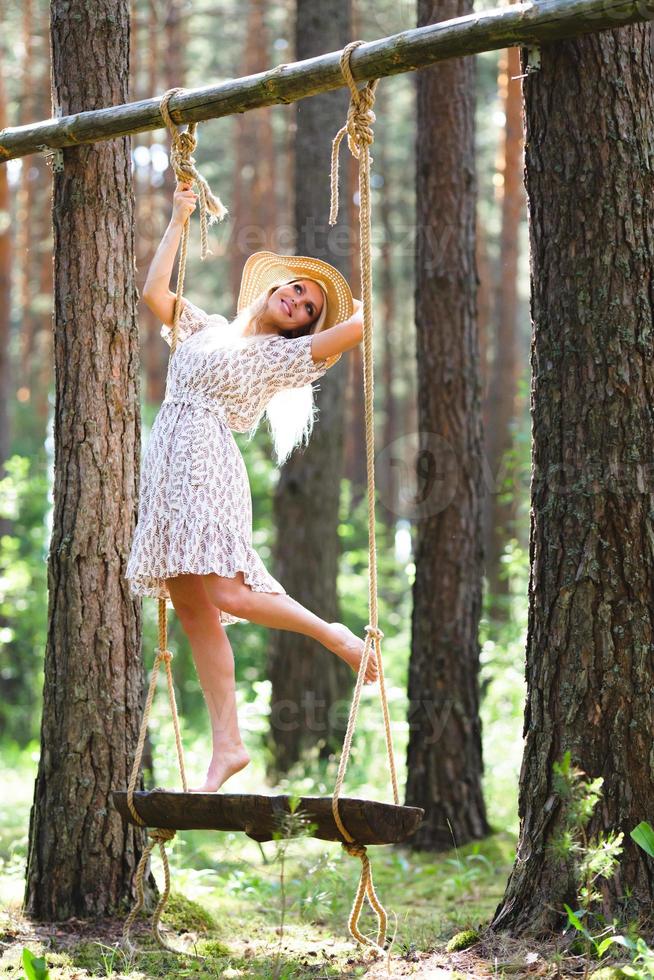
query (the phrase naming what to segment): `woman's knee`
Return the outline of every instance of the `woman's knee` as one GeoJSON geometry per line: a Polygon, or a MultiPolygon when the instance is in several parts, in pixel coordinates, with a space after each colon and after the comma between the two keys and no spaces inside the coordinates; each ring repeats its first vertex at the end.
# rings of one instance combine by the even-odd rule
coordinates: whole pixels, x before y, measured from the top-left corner
{"type": "Polygon", "coordinates": [[[207,594],[213,605],[231,615],[246,618],[249,610],[249,598],[252,594],[249,586],[245,584],[243,572],[238,572],[235,578],[228,578],[212,574],[206,576],[205,585],[207,594]]]}
{"type": "Polygon", "coordinates": [[[181,622],[190,624],[218,616],[220,612],[211,601],[204,586],[203,576],[198,575],[186,574],[167,579],[166,584],[177,616],[181,622]]]}

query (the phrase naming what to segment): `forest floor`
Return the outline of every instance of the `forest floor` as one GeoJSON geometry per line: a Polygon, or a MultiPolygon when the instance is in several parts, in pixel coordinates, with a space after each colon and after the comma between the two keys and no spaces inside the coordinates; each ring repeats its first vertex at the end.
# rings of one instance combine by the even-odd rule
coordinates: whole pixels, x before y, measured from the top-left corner
{"type": "MultiPolygon", "coordinates": [[[[6,869],[0,884],[3,909],[0,913],[0,977],[25,978],[20,958],[25,947],[45,958],[50,980],[112,977],[116,980],[147,980],[160,977],[235,978],[355,978],[413,977],[434,980],[495,977],[533,977],[566,978],[590,976],[599,965],[565,951],[571,937],[554,937],[548,944],[513,940],[487,932],[486,926],[501,898],[513,858],[515,840],[511,834],[496,833],[484,841],[443,854],[415,854],[403,848],[370,848],[377,892],[389,911],[389,934],[394,937],[389,957],[380,958],[362,953],[347,933],[348,912],[356,889],[358,861],[349,858],[339,847],[310,839],[295,839],[285,844],[283,859],[276,842],[259,846],[236,835],[187,832],[170,844],[173,891],[162,920],[167,941],[187,953],[178,956],[158,949],[152,935],[149,916],[141,916],[130,935],[138,951],[130,958],[120,945],[124,916],[103,920],[71,920],[53,925],[34,924],[21,914],[22,874],[6,869]],[[447,952],[451,937],[468,930],[477,934],[471,947],[457,952],[447,952]],[[187,955],[195,952],[206,957],[204,962],[187,955]]],[[[362,919],[363,932],[372,934],[375,921],[367,910],[362,919]]],[[[158,881],[162,880],[160,860],[153,858],[152,869],[158,881]]]]}
{"type": "MultiPolygon", "coordinates": [[[[111,919],[71,919],[55,924],[36,924],[22,914],[29,821],[38,751],[5,759],[0,800],[0,978],[32,980],[21,961],[25,948],[46,961],[48,980],[189,978],[251,978],[257,980],[412,977],[430,980],[509,977],[590,978],[601,964],[570,952],[572,935],[562,930],[548,942],[515,941],[486,929],[502,897],[514,859],[517,827],[515,794],[520,742],[502,721],[508,711],[487,728],[486,751],[488,759],[485,791],[495,832],[486,839],[441,853],[414,852],[406,847],[369,847],[377,894],[389,913],[390,956],[378,959],[361,951],[348,932],[348,919],[361,864],[336,845],[304,837],[258,845],[241,834],[198,831],[179,833],[168,845],[172,892],[161,919],[167,942],[184,953],[179,955],[159,949],[151,932],[151,909],[137,919],[130,936],[137,950],[131,957],[120,944],[127,908],[111,919]],[[452,938],[468,931],[469,948],[447,951],[452,938]],[[206,959],[192,958],[194,951],[206,959]]],[[[175,786],[173,749],[159,763],[156,783],[175,786]]],[[[324,794],[333,783],[332,775],[324,782],[295,780],[307,795],[324,794]]],[[[257,769],[237,791],[256,792],[264,774],[257,769]]],[[[369,796],[380,791],[351,777],[352,795],[369,796]]],[[[366,907],[360,926],[365,934],[374,935],[375,919],[366,907]]],[[[161,861],[157,852],[152,856],[152,872],[160,887],[163,881],[161,861]]],[[[197,768],[202,755],[186,740],[187,756],[197,768]]],[[[374,746],[360,753],[363,761],[373,757],[374,746]]],[[[603,971],[602,980],[621,975],[603,971]]],[[[614,956],[611,949],[601,963],[614,956]]]]}

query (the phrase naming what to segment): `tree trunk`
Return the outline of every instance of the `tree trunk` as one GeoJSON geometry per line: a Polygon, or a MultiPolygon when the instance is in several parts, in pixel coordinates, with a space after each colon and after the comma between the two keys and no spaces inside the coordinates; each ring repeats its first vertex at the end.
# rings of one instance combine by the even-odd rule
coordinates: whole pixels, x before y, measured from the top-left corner
{"type": "MultiPolygon", "coordinates": [[[[235,120],[236,130],[236,159],[234,177],[234,202],[230,249],[230,271],[234,308],[237,302],[244,263],[253,252],[268,249],[277,251],[276,171],[271,107],[262,107],[250,113],[238,115],[235,120]]],[[[247,7],[247,20],[243,68],[248,75],[264,71],[269,67],[270,56],[268,32],[265,16],[267,0],[249,0],[247,7]]]]}
{"type": "MultiPolygon", "coordinates": [[[[21,313],[20,348],[21,354],[20,375],[31,397],[34,390],[35,360],[37,325],[31,301],[31,281],[34,233],[33,222],[33,193],[34,183],[29,179],[32,171],[31,161],[24,160],[22,164],[16,198],[17,221],[16,226],[16,253],[18,260],[18,294],[21,313]]],[[[32,0],[25,0],[22,9],[22,34],[23,54],[21,66],[21,76],[22,86],[19,117],[22,124],[29,124],[35,116],[35,92],[33,82],[34,63],[33,40],[34,32],[32,0]]]]}
{"type": "MultiPolygon", "coordinates": [[[[52,390],[54,369],[52,314],[53,280],[52,191],[52,173],[44,157],[40,155],[31,160],[30,169],[36,174],[29,190],[34,199],[34,236],[35,260],[31,274],[37,287],[32,290],[35,309],[33,315],[36,340],[36,370],[32,370],[32,386],[30,399],[35,419],[39,422],[44,440],[48,431],[51,408],[50,394],[52,390]]],[[[51,107],[50,62],[48,51],[49,16],[47,8],[41,8],[42,57],[38,59],[43,67],[37,78],[39,111],[49,112],[51,107]]]]}
{"type": "MultiPolygon", "coordinates": [[[[316,395],[319,416],[308,447],[296,451],[282,469],[275,495],[274,510],[276,525],[275,574],[291,595],[326,621],[334,621],[338,615],[337,580],[340,550],[338,534],[340,485],[343,465],[344,396],[349,357],[345,356],[324,378],[316,395]]],[[[345,664],[313,640],[297,633],[274,631],[270,651],[273,770],[286,772],[306,748],[318,746],[323,755],[340,748],[347,718],[347,706],[355,675],[345,664]]],[[[297,107],[296,160],[296,252],[330,261],[347,277],[349,270],[349,250],[336,247],[339,239],[328,224],[330,140],[324,137],[336,133],[346,119],[349,91],[345,89],[317,96],[297,107]]],[[[310,0],[298,0],[296,22],[296,57],[307,58],[344,46],[350,35],[350,0],[333,0],[319,6],[310,0]]],[[[341,228],[349,226],[351,211],[348,201],[343,199],[338,221],[341,228]]]]}
{"type": "MultiPolygon", "coordinates": [[[[0,168],[0,249],[0,479],[5,476],[5,463],[9,454],[11,442],[9,404],[13,387],[10,383],[10,326],[12,251],[11,230],[11,204],[7,168],[0,168]]],[[[7,125],[7,96],[4,83],[4,52],[0,48],[0,130],[7,125]]],[[[9,533],[11,522],[8,517],[0,516],[0,533],[9,533]]]]}
{"type": "MultiPolygon", "coordinates": [[[[381,452],[391,447],[398,435],[398,417],[397,400],[394,390],[394,380],[399,373],[398,366],[396,336],[397,332],[396,285],[393,258],[393,236],[392,214],[394,203],[392,192],[393,167],[389,158],[389,144],[392,137],[391,128],[387,127],[377,137],[379,164],[379,171],[383,179],[382,191],[379,197],[379,223],[382,231],[379,281],[381,298],[380,307],[382,313],[381,326],[383,401],[384,408],[381,452]]],[[[386,474],[380,476],[386,485],[385,501],[386,505],[381,511],[382,518],[392,542],[396,523],[401,511],[398,495],[397,472],[393,466],[389,464],[386,474]]],[[[391,113],[387,89],[380,97],[380,85],[376,102],[378,118],[384,119],[391,113]]],[[[365,462],[365,443],[364,439],[364,466],[365,462]]]]}
{"type": "MultiPolygon", "coordinates": [[[[130,883],[144,833],[127,827],[109,802],[109,790],[126,786],[141,715],[143,676],[139,653],[140,605],[129,593],[124,571],[136,516],[140,431],[138,415],[138,360],[133,251],[133,208],[129,139],[64,150],[64,171],[55,175],[53,220],[55,243],[55,470],[53,531],[48,563],[49,609],[40,758],[30,821],[28,866],[25,896],[26,911],[38,919],[53,920],[113,913],[130,895],[130,883]]],[[[97,3],[90,7],[79,0],[53,0],[50,14],[55,108],[69,114],[126,101],[128,94],[129,9],[127,0],[97,3]]]]}
{"type": "MultiPolygon", "coordinates": [[[[351,483],[351,508],[357,507],[366,494],[367,475],[365,431],[365,408],[363,396],[363,346],[359,345],[348,352],[349,372],[346,395],[346,420],[344,447],[344,474],[351,483]]],[[[355,196],[358,192],[358,161],[347,151],[343,148],[342,172],[352,215],[348,237],[350,252],[350,266],[347,277],[352,286],[354,295],[358,298],[357,289],[361,280],[360,263],[359,218],[359,206],[354,207],[355,196]]]]}
{"type": "MultiPolygon", "coordinates": [[[[141,294],[149,266],[162,236],[162,195],[155,177],[155,171],[151,161],[149,167],[136,170],[143,176],[137,194],[137,285],[141,294]]],[[[165,14],[160,8],[160,3],[153,0],[148,4],[145,30],[138,36],[137,21],[132,17],[132,35],[137,39],[132,46],[141,56],[142,65],[132,64],[132,84],[135,99],[141,98],[145,91],[152,92],[160,90],[160,71],[167,63],[167,50],[162,58],[160,48],[161,27],[165,14]],[[145,81],[140,92],[138,82],[144,74],[145,81]]],[[[165,396],[168,352],[160,337],[161,320],[142,302],[138,308],[141,342],[141,361],[145,383],[144,398],[151,404],[159,404],[165,396]]],[[[164,136],[162,132],[142,134],[138,139],[139,144],[151,148],[156,143],[170,138],[166,129],[164,136]]],[[[183,38],[171,38],[169,29],[165,35],[167,44],[173,43],[177,49],[183,45],[183,38]]],[[[165,204],[168,214],[173,209],[168,181],[165,204]]],[[[178,77],[175,83],[168,76],[169,87],[184,84],[184,77],[178,77]]]]}
{"type": "MultiPolygon", "coordinates": [[[[482,588],[482,554],[481,525],[482,459],[479,359],[476,314],[475,218],[476,182],[474,149],[475,65],[472,57],[437,66],[417,75],[417,222],[416,295],[419,440],[416,468],[419,481],[416,499],[416,568],[409,681],[409,741],[407,761],[407,803],[424,807],[427,816],[411,842],[414,848],[445,849],[488,834],[482,790],[481,725],[478,712],[479,624],[482,588]]],[[[461,16],[470,10],[469,0],[448,0],[434,5],[430,0],[419,0],[419,26],[430,20],[461,16]]]]}
{"type": "Polygon", "coordinates": [[[603,777],[603,798],[594,813],[587,834],[613,830],[625,832],[624,851],[617,876],[603,884],[605,917],[619,915],[621,923],[652,912],[654,873],[650,859],[630,840],[629,831],[654,813],[654,774],[650,752],[654,737],[651,693],[654,687],[654,546],[652,537],[654,432],[650,410],[654,401],[653,320],[654,210],[650,167],[654,152],[654,84],[650,25],[627,28],[541,48],[541,68],[526,77],[526,166],[531,250],[533,462],[530,595],[526,674],[528,687],[519,804],[521,824],[518,857],[493,924],[516,934],[542,934],[560,925],[564,902],[575,905],[572,875],[547,846],[561,827],[561,812],[552,782],[552,765],[570,749],[572,761],[593,778],[603,777]]]}
{"type": "Polygon", "coordinates": [[[513,480],[510,453],[513,445],[518,379],[517,293],[519,232],[524,200],[522,176],[523,138],[521,83],[516,77],[520,74],[519,52],[517,48],[506,49],[500,60],[498,85],[505,117],[502,159],[498,169],[502,177],[500,186],[502,220],[500,240],[500,263],[496,293],[496,336],[489,392],[487,440],[489,466],[493,479],[489,494],[486,571],[492,602],[491,612],[494,618],[506,618],[509,581],[501,575],[501,560],[507,541],[512,535],[516,503],[516,490],[513,480]]]}

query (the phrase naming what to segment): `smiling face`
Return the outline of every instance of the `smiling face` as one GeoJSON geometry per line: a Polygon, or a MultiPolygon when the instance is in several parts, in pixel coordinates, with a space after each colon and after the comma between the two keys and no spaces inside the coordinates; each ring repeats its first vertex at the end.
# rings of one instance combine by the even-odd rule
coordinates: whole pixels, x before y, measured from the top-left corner
{"type": "Polygon", "coordinates": [[[277,288],[269,297],[268,306],[271,321],[281,330],[294,330],[311,325],[319,318],[323,308],[324,296],[321,288],[316,282],[306,279],[301,279],[291,283],[285,284],[277,288]]]}

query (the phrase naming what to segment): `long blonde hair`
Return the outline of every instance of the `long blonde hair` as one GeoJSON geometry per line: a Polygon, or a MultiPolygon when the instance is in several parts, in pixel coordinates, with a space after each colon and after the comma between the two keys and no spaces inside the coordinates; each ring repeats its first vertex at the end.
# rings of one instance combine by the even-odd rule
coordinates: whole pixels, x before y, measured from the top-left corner
{"type": "MultiPolygon", "coordinates": [[[[278,392],[270,399],[261,415],[256,419],[249,431],[248,442],[252,440],[263,416],[267,418],[277,464],[282,467],[297,446],[308,444],[319,411],[314,400],[314,389],[312,383],[301,387],[285,389],[278,392]]],[[[261,327],[263,314],[267,307],[270,296],[280,286],[312,277],[289,276],[286,280],[280,281],[259,295],[249,306],[244,308],[230,323],[230,327],[239,335],[255,336],[262,333],[261,327]]],[[[319,332],[327,315],[327,297],[321,284],[317,283],[323,295],[323,305],[320,316],[312,323],[283,334],[291,339],[319,332]]]]}

